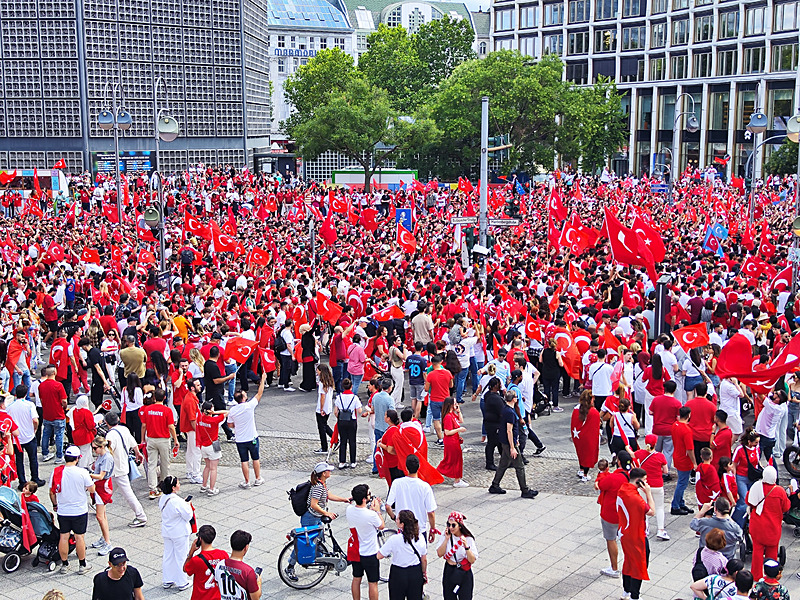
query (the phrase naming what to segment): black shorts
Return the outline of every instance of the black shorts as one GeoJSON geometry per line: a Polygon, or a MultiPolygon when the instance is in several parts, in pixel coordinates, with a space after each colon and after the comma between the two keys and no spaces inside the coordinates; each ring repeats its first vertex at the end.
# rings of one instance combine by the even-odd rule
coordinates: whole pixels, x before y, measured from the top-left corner
{"type": "Polygon", "coordinates": [[[47,324],[49,328],[50,332],[57,333],[59,324],[58,319],[51,321],[47,321],[47,324]]]}
{"type": "Polygon", "coordinates": [[[68,516],[58,515],[59,532],[63,534],[69,533],[71,532],[77,535],[82,535],[86,533],[88,522],[88,513],[76,516],[68,516]]]}
{"type": "Polygon", "coordinates": [[[364,556],[362,555],[359,562],[352,562],[353,576],[355,578],[362,578],[365,572],[369,583],[377,583],[380,578],[380,565],[376,555],[364,556]]]}
{"type": "Polygon", "coordinates": [[[257,462],[260,458],[259,447],[259,438],[255,438],[254,440],[246,442],[236,442],[237,450],[240,458],[240,462],[245,463],[249,462],[250,459],[257,462]]]}

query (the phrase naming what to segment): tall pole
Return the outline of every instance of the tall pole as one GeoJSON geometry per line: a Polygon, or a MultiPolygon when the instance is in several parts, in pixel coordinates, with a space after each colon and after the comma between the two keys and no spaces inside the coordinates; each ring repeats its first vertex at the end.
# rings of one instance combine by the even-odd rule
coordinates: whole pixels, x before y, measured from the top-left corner
{"type": "Polygon", "coordinates": [[[681,108],[677,97],[674,111],[677,111],[674,117],[673,123],[671,161],[669,173],[668,203],[671,207],[674,204],[673,195],[674,186],[677,184],[676,180],[681,171],[678,165],[679,129],[679,125],[681,117],[681,108]]]}
{"type": "MultiPolygon", "coordinates": [[[[316,254],[315,231],[314,225],[315,225],[314,217],[312,216],[309,220],[309,233],[310,243],[312,254],[312,272],[313,282],[312,289],[316,292],[316,273],[317,269],[316,264],[316,254]]],[[[330,207],[327,209],[330,210],[330,207]]]]}
{"type": "MultiPolygon", "coordinates": [[[[795,208],[793,218],[800,216],[800,140],[798,143],[798,154],[797,175],[795,183],[795,208]]],[[[792,279],[792,293],[796,293],[798,288],[798,280],[800,277],[800,264],[797,262],[793,262],[792,279]]],[[[800,64],[798,64],[796,79],[796,96],[800,96],[800,69],[800,64]]],[[[794,251],[793,253],[796,257],[800,244],[800,238],[795,234],[792,245],[794,251]]],[[[797,97],[797,115],[800,116],[800,97],[797,97]]]]}
{"type": "Polygon", "coordinates": [[[119,126],[117,121],[119,108],[117,105],[117,91],[119,84],[112,84],[112,108],[114,120],[113,129],[114,134],[115,152],[116,180],[117,196],[116,203],[118,223],[122,226],[123,221],[122,212],[122,186],[120,164],[119,139],[119,126]]]}
{"type": "MultiPolygon", "coordinates": [[[[480,245],[486,247],[487,241],[488,219],[488,142],[489,120],[489,96],[483,96],[481,100],[481,144],[480,167],[480,187],[479,192],[480,196],[479,215],[479,237],[480,245]]],[[[481,279],[485,284],[487,277],[486,261],[488,257],[484,257],[483,264],[481,268],[481,279]]]]}

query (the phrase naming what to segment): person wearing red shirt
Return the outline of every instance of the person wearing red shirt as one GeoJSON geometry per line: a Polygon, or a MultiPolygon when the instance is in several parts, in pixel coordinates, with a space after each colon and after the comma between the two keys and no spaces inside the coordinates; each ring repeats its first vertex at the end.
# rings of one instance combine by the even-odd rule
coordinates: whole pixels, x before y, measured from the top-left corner
{"type": "Polygon", "coordinates": [[[441,410],[444,399],[450,395],[454,380],[453,376],[448,370],[443,367],[441,356],[436,355],[431,358],[432,369],[428,374],[425,381],[424,390],[430,394],[429,399],[429,405],[432,415],[434,428],[437,436],[437,443],[443,445],[443,436],[441,424],[441,410]]]}
{"type": "Polygon", "coordinates": [[[114,316],[114,309],[110,306],[106,306],[104,309],[104,314],[98,319],[101,326],[105,335],[108,335],[109,331],[116,330],[119,334],[117,321],[114,316]]]}
{"type": "Polygon", "coordinates": [[[243,561],[253,537],[248,533],[238,529],[230,537],[231,551],[230,558],[220,560],[214,570],[214,577],[218,585],[224,580],[227,588],[231,593],[225,595],[224,600],[260,600],[262,593],[262,583],[261,576],[250,566],[243,561]]]}
{"type": "Polygon", "coordinates": [[[42,406],[42,416],[43,424],[41,440],[42,444],[42,461],[46,462],[56,458],[56,464],[63,464],[63,439],[66,423],[65,411],[67,406],[67,395],[63,385],[56,381],[56,367],[49,365],[43,369],[44,380],[39,383],[39,395],[42,406]],[[54,454],[49,453],[50,443],[53,436],[55,440],[56,450],[54,454]]]}
{"type": "Polygon", "coordinates": [[[56,337],[58,329],[58,314],[53,297],[49,294],[44,294],[42,305],[44,319],[48,326],[48,331],[43,340],[45,346],[52,337],[56,337]]]}
{"type": "Polygon", "coordinates": [[[663,475],[668,473],[667,463],[664,454],[654,449],[659,437],[655,434],[645,435],[645,447],[634,452],[634,456],[640,466],[647,474],[647,481],[650,486],[654,501],[652,507],[655,511],[658,530],[656,538],[667,542],[670,538],[665,529],[664,490],[663,475]]]}
{"type": "Polygon", "coordinates": [[[674,396],[677,386],[676,381],[665,381],[663,385],[664,393],[653,398],[650,405],[649,412],[652,417],[653,427],[652,433],[658,436],[658,440],[655,449],[663,453],[667,462],[667,468],[671,465],[673,453],[672,426],[677,420],[682,403],[674,396]]]}
{"type": "Polygon", "coordinates": [[[642,581],[649,580],[647,568],[649,550],[647,544],[646,526],[648,518],[654,514],[654,501],[646,472],[640,468],[633,468],[630,473],[630,481],[626,481],[619,489],[615,505],[617,509],[620,534],[620,542],[623,549],[624,559],[622,571],[623,587],[626,596],[632,600],[639,600],[642,581]],[[644,492],[646,500],[640,495],[640,490],[644,492]]]}
{"type": "Polygon", "coordinates": [[[697,467],[697,479],[695,487],[696,498],[700,507],[704,504],[712,502],[718,497],[721,491],[720,479],[716,469],[711,464],[713,454],[710,448],[703,448],[700,453],[702,461],[697,467]]]}
{"type": "Polygon", "coordinates": [[[621,486],[628,482],[628,472],[631,467],[632,458],[628,452],[623,450],[618,453],[616,459],[617,469],[596,481],[595,488],[601,492],[599,500],[601,507],[600,514],[603,536],[606,542],[610,563],[610,567],[601,570],[601,574],[611,577],[619,577],[617,536],[619,527],[619,519],[617,511],[617,494],[621,486]]]}
{"type": "Polygon", "coordinates": [[[149,369],[154,369],[151,357],[152,352],[159,352],[166,358],[168,355],[168,346],[166,341],[162,336],[162,331],[160,326],[154,325],[149,328],[148,332],[150,336],[142,345],[147,357],[146,368],[149,369]]]}
{"type": "Polygon", "coordinates": [[[188,377],[188,383],[181,386],[183,394],[181,411],[179,417],[179,428],[181,433],[185,434],[186,440],[186,453],[185,458],[187,479],[191,483],[202,484],[201,473],[201,454],[200,447],[197,442],[197,421],[199,410],[199,402],[195,388],[199,391],[199,381],[196,387],[187,371],[189,362],[182,360],[178,372],[183,371],[184,377],[188,377]]]}
{"type": "MultiPolygon", "coordinates": [[[[208,495],[213,496],[219,494],[219,490],[216,485],[218,465],[222,455],[221,449],[214,450],[214,444],[219,438],[219,426],[225,419],[228,411],[214,411],[212,402],[206,400],[202,407],[202,411],[197,417],[196,437],[205,465],[202,475],[202,483],[201,490],[207,490],[208,495]]],[[[192,391],[196,394],[200,393],[200,380],[192,380],[192,391]]]]}
{"type": "Polygon", "coordinates": [[[763,472],[763,478],[753,484],[746,497],[746,501],[750,508],[750,519],[749,530],[753,545],[752,564],[752,571],[754,579],[759,580],[763,577],[763,563],[766,558],[777,559],[782,530],[782,516],[790,509],[790,502],[784,489],[777,484],[777,470],[771,466],[766,466],[763,472]]]}
{"type": "Polygon", "coordinates": [[[220,600],[220,591],[214,577],[214,570],[217,564],[223,560],[229,558],[228,552],[214,548],[212,544],[216,537],[216,530],[210,525],[203,525],[198,529],[197,537],[190,545],[189,553],[183,567],[185,573],[193,578],[193,584],[191,600],[220,600]]]}
{"type": "Polygon", "coordinates": [[[684,493],[688,486],[691,472],[696,468],[692,431],[689,425],[691,410],[688,406],[683,406],[679,411],[678,420],[672,427],[672,438],[674,449],[673,461],[678,474],[678,478],[671,505],[671,515],[687,515],[693,512],[685,506],[684,493]]]}
{"type": "Polygon", "coordinates": [[[714,419],[717,408],[716,403],[706,397],[707,387],[705,383],[699,383],[695,388],[696,396],[688,401],[685,405],[691,409],[691,417],[689,423],[691,429],[696,463],[700,463],[700,452],[702,448],[709,448],[712,434],[714,430],[714,419]]]}
{"type": "Polygon", "coordinates": [[[388,471],[388,481],[389,485],[396,479],[404,477],[404,473],[399,467],[397,453],[394,447],[394,439],[396,435],[400,434],[400,419],[395,409],[390,409],[386,411],[385,420],[388,428],[381,438],[377,443],[378,447],[383,450],[383,468],[388,471]]]}
{"type": "Polygon", "coordinates": [[[720,458],[725,457],[731,458],[733,439],[733,435],[731,430],[727,425],[727,414],[722,410],[716,410],[714,418],[715,428],[711,438],[710,444],[713,455],[711,463],[715,470],[718,469],[720,458]]]}
{"type": "Polygon", "coordinates": [[[759,466],[761,455],[759,443],[760,437],[751,427],[745,430],[740,440],[740,444],[733,453],[732,460],[735,466],[736,480],[738,495],[737,503],[732,515],[733,520],[742,526],[746,510],[746,495],[753,483],[748,476],[751,466],[755,467],[759,466]]]}
{"type": "Polygon", "coordinates": [[[166,392],[161,389],[157,389],[152,393],[155,400],[153,404],[143,406],[140,410],[142,425],[142,439],[146,441],[148,461],[148,468],[147,477],[150,490],[149,499],[157,499],[161,494],[157,487],[157,483],[170,475],[169,466],[171,458],[171,452],[170,437],[177,448],[178,442],[172,411],[169,407],[165,406],[166,392]],[[161,467],[160,478],[156,470],[160,459],[161,467]]]}

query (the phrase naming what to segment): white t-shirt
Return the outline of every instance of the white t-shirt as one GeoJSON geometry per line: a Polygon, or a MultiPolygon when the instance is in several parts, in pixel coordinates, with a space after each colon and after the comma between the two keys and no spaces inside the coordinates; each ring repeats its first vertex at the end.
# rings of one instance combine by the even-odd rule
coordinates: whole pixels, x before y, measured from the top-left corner
{"type": "Polygon", "coordinates": [[[388,539],[380,549],[380,553],[385,557],[392,556],[392,565],[399,567],[408,567],[418,565],[422,562],[417,553],[420,557],[427,555],[427,546],[425,540],[425,536],[420,533],[417,540],[412,543],[417,552],[415,553],[410,544],[406,543],[402,533],[397,533],[388,539]]]}
{"type": "Polygon", "coordinates": [[[359,544],[359,552],[361,556],[371,556],[377,554],[379,549],[377,535],[377,531],[381,526],[381,520],[378,514],[369,508],[350,505],[346,510],[346,517],[349,528],[356,528],[359,544]]]}
{"type": "Polygon", "coordinates": [[[17,399],[7,408],[7,412],[11,418],[18,427],[19,435],[18,439],[21,444],[26,444],[34,438],[35,434],[35,429],[33,426],[33,419],[39,419],[34,403],[25,399],[17,399]]]}
{"type": "Polygon", "coordinates": [[[664,350],[659,353],[662,360],[662,365],[667,371],[671,378],[676,372],[674,367],[678,365],[678,361],[675,355],[670,351],[664,350]]]}
{"type": "Polygon", "coordinates": [[[403,477],[393,481],[386,500],[387,504],[392,505],[395,515],[402,510],[412,510],[419,523],[420,532],[427,532],[428,522],[427,514],[435,511],[437,506],[432,488],[427,482],[415,477],[403,477]]]}
{"type": "Polygon", "coordinates": [[[333,409],[333,400],[334,388],[330,388],[326,392],[320,383],[318,386],[316,412],[321,414],[323,412],[327,415],[332,413],[333,409]],[[324,396],[324,400],[320,401],[320,396],[324,396]]]}
{"type": "MultiPolygon", "coordinates": [[[[61,484],[61,490],[57,495],[57,514],[63,516],[79,516],[88,513],[88,504],[86,490],[94,484],[87,470],[77,467],[77,465],[64,466],[61,484]]],[[[52,488],[53,484],[53,475],[50,476],[49,487],[52,488]]]]}
{"type": "MultiPolygon", "coordinates": [[[[478,553],[474,538],[466,536],[462,538],[464,540],[464,544],[455,550],[455,554],[452,560],[457,564],[463,561],[466,557],[467,548],[468,549],[472,550],[477,560],[478,553]]],[[[456,542],[458,541],[451,536],[450,543],[449,541],[445,549],[449,552],[456,542]]]]}
{"type": "Polygon", "coordinates": [[[254,413],[255,409],[258,404],[258,400],[254,398],[250,400],[231,407],[227,418],[229,425],[232,424],[235,431],[236,443],[249,442],[255,439],[258,435],[255,423],[254,413]]]}
{"type": "Polygon", "coordinates": [[[358,397],[354,394],[345,392],[345,393],[339,395],[334,403],[334,406],[339,409],[340,413],[346,410],[350,410],[352,413],[352,418],[353,420],[357,419],[358,411],[363,407],[358,397]]]}
{"type": "Polygon", "coordinates": [[[596,396],[608,396],[613,393],[611,381],[611,376],[613,372],[613,368],[610,364],[603,362],[595,363],[590,366],[588,374],[592,384],[592,393],[596,396]]]}

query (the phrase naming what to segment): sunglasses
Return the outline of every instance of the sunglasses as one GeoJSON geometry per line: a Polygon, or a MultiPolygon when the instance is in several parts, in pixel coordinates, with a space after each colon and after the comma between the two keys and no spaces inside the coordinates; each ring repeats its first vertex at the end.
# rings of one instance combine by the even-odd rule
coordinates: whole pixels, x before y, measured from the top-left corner
{"type": "Polygon", "coordinates": [[[459,524],[455,523],[447,523],[447,527],[452,528],[454,528],[459,524]]]}

